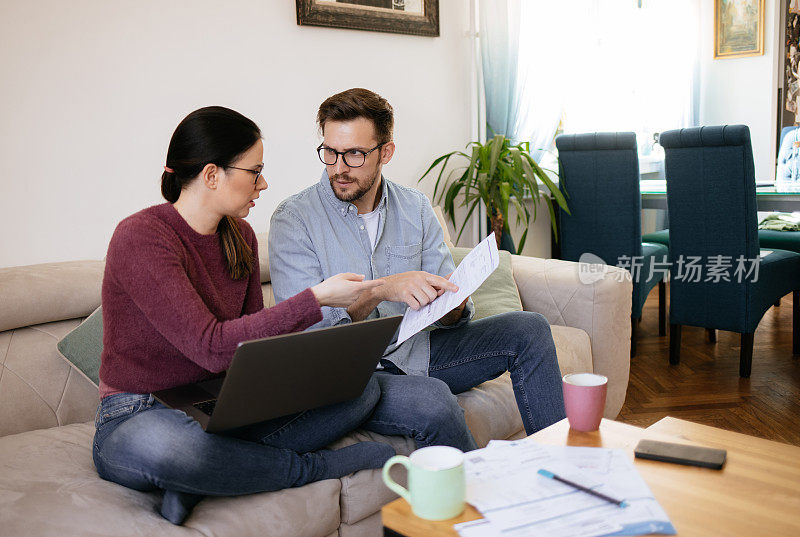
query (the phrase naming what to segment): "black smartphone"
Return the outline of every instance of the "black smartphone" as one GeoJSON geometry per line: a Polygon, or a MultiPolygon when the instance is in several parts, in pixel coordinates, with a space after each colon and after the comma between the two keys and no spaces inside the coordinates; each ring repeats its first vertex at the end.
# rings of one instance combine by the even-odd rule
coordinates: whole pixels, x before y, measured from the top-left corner
{"type": "Polygon", "coordinates": [[[635,457],[645,459],[716,469],[721,469],[726,459],[726,450],[689,445],[664,442],[652,440],[641,440],[634,449],[635,457]]]}

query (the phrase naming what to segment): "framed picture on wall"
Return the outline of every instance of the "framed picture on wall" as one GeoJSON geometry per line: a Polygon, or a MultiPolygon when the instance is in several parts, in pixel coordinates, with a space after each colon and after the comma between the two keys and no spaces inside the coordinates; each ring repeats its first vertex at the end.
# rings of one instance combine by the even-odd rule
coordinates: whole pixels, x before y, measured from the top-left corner
{"type": "Polygon", "coordinates": [[[439,36],[439,0],[296,0],[297,24],[398,33],[434,37],[439,36]]]}
{"type": "Polygon", "coordinates": [[[714,11],[714,59],[762,55],[764,52],[764,0],[715,0],[714,11]]]}

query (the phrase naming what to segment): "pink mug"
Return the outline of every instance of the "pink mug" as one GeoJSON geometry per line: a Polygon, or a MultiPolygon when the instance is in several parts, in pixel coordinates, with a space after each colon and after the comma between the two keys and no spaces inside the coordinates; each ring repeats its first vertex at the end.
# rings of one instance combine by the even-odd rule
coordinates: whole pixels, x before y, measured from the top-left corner
{"type": "Polygon", "coordinates": [[[571,429],[585,432],[598,430],[604,411],[607,389],[608,377],[591,373],[577,373],[564,375],[562,386],[566,413],[571,429]]]}

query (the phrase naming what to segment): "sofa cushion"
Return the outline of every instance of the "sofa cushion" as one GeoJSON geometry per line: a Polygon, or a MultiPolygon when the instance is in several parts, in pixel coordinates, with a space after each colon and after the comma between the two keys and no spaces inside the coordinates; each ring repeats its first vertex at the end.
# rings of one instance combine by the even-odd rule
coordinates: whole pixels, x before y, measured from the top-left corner
{"type": "Polygon", "coordinates": [[[231,498],[207,498],[200,502],[183,526],[174,526],[158,514],[162,493],[136,491],[99,478],[92,462],[91,449],[94,427],[92,423],[83,423],[7,436],[0,439],[0,526],[4,535],[31,535],[31,521],[35,521],[35,535],[40,536],[81,536],[90,535],[140,536],[144,535],[183,536],[317,536],[334,533],[339,525],[339,497],[341,484],[340,480],[326,480],[298,488],[231,498]]]}
{"type": "Polygon", "coordinates": [[[372,537],[384,535],[383,523],[380,509],[370,516],[352,525],[342,522],[335,537],[372,537]]]}
{"type": "Polygon", "coordinates": [[[2,302],[0,309],[0,331],[49,322],[87,316],[99,305],[102,279],[105,265],[103,261],[74,261],[5,268],[0,269],[0,295],[2,302]]]}
{"type": "MultiPolygon", "coordinates": [[[[486,280],[472,296],[475,307],[475,320],[501,313],[512,311],[522,311],[523,309],[517,286],[512,273],[511,254],[506,251],[499,251],[499,266],[486,280]]],[[[458,247],[450,248],[454,261],[457,267],[471,249],[458,247]]]]}
{"type": "Polygon", "coordinates": [[[501,376],[458,395],[459,404],[464,408],[466,421],[469,428],[478,446],[483,447],[492,439],[506,439],[516,437],[520,431],[525,432],[521,417],[514,395],[510,375],[507,371],[501,376]]]}
{"type": "Polygon", "coordinates": [[[262,291],[264,307],[267,308],[271,307],[275,305],[274,294],[271,283],[262,283],[262,291]]]}
{"type": "Polygon", "coordinates": [[[265,283],[270,281],[270,272],[268,248],[268,233],[257,233],[256,235],[258,246],[258,254],[260,274],[261,284],[265,283]]]}
{"type": "Polygon", "coordinates": [[[102,308],[98,307],[95,311],[78,326],[58,342],[57,347],[62,356],[79,371],[95,384],[99,385],[99,373],[103,343],[103,331],[102,308]]]}
{"type": "Polygon", "coordinates": [[[335,534],[340,523],[339,500],[341,489],[341,482],[337,478],[309,484],[302,487],[236,497],[209,497],[200,502],[194,509],[184,526],[197,530],[203,535],[224,536],[271,536],[292,537],[296,536],[313,537],[324,535],[335,534]]]}
{"type": "Polygon", "coordinates": [[[593,366],[591,348],[591,341],[588,334],[584,330],[573,327],[558,325],[551,325],[551,330],[557,353],[557,357],[562,376],[568,374],[582,372],[593,372],[593,366]]]}
{"type": "Polygon", "coordinates": [[[453,248],[454,246],[447,222],[447,221],[440,205],[433,206],[433,210],[442,229],[443,233],[443,238],[445,243],[449,248],[453,248]]]}
{"type": "MultiPolygon", "coordinates": [[[[341,478],[342,485],[340,513],[341,523],[354,524],[372,515],[384,505],[396,499],[397,495],[382,483],[381,469],[361,471],[341,478]]],[[[394,448],[397,454],[408,455],[415,449],[415,443],[411,438],[398,436],[386,436],[363,430],[357,430],[331,445],[336,448],[347,446],[359,441],[371,440],[389,444],[394,448]]],[[[403,486],[406,482],[405,469],[398,466],[392,469],[392,477],[403,486]]]]}
{"type": "Polygon", "coordinates": [[[94,417],[99,400],[98,389],[61,356],[55,344],[81,322],[77,318],[26,327],[0,332],[0,436],[90,420],[94,417]]]}

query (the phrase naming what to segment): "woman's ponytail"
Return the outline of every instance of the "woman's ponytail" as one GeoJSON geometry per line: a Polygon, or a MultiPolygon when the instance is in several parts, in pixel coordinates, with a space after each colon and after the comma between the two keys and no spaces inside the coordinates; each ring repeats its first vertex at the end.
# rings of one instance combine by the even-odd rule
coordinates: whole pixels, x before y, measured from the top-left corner
{"type": "Polygon", "coordinates": [[[242,235],[240,228],[236,219],[230,216],[223,217],[218,226],[218,231],[223,252],[226,258],[228,267],[231,277],[235,280],[241,279],[247,277],[252,273],[253,267],[253,251],[242,235]]]}

